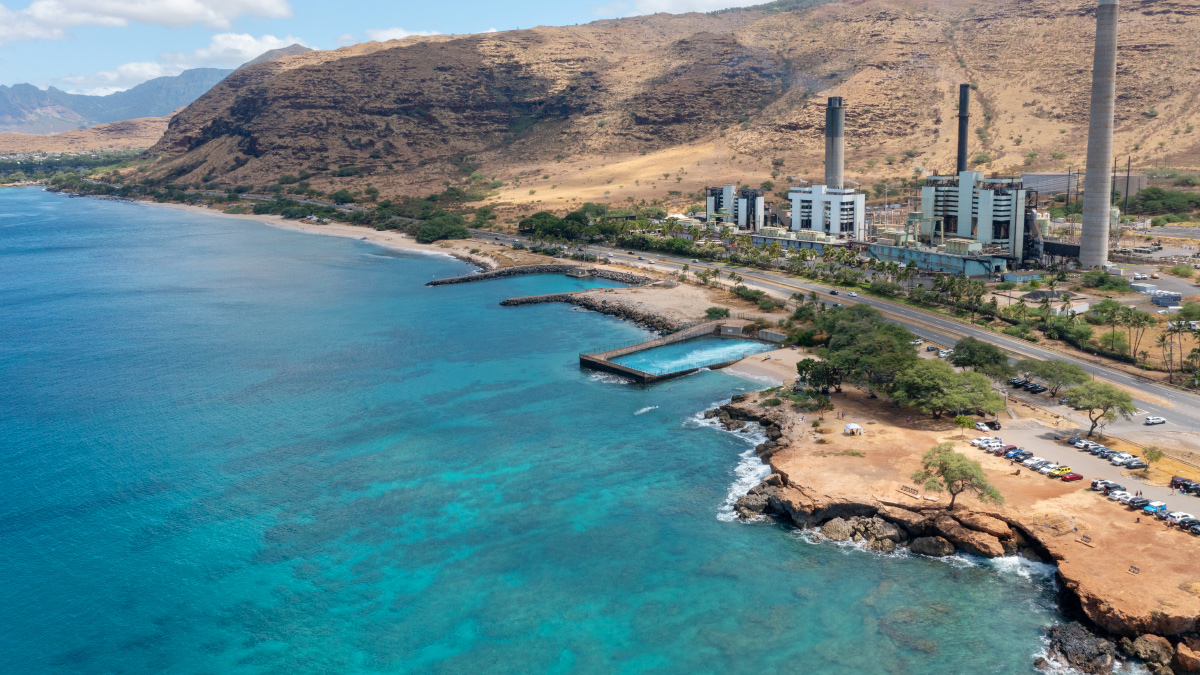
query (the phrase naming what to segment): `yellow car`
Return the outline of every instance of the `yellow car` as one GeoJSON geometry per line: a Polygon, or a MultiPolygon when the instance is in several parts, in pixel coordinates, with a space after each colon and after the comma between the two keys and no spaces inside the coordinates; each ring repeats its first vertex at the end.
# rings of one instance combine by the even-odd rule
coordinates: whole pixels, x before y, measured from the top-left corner
{"type": "Polygon", "coordinates": [[[1054,470],[1049,473],[1048,476],[1056,478],[1061,477],[1071,472],[1071,468],[1068,466],[1062,466],[1054,470]]]}

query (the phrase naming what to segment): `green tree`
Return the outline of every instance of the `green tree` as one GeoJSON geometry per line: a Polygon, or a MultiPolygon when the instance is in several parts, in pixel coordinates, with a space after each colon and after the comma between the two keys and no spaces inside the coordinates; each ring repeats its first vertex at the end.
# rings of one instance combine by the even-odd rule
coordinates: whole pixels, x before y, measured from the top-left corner
{"type": "Polygon", "coordinates": [[[970,429],[974,429],[975,424],[975,420],[971,417],[964,415],[959,415],[955,417],[955,424],[963,430],[960,433],[960,438],[962,438],[966,430],[970,429]]]}
{"type": "Polygon", "coordinates": [[[951,362],[957,367],[967,367],[984,374],[993,379],[1000,379],[1011,376],[1013,369],[1008,363],[1008,359],[1002,351],[995,345],[970,337],[965,337],[955,345],[951,362]]]}
{"type": "Polygon", "coordinates": [[[1090,377],[1082,366],[1058,359],[1047,360],[1024,360],[1017,363],[1016,370],[1025,376],[1040,380],[1050,388],[1049,393],[1051,397],[1057,396],[1060,389],[1082,384],[1088,381],[1090,377]]]}
{"type": "Polygon", "coordinates": [[[336,204],[343,204],[352,203],[356,200],[350,191],[344,188],[333,193],[330,197],[331,201],[336,204]]]}
{"type": "Polygon", "coordinates": [[[842,373],[833,365],[825,361],[819,361],[812,359],[805,359],[797,363],[797,372],[808,384],[810,388],[818,389],[826,387],[834,387],[837,391],[841,391],[842,379],[842,373]]]}
{"type": "Polygon", "coordinates": [[[911,478],[928,490],[949,492],[951,496],[949,508],[953,508],[958,495],[968,491],[974,492],[981,501],[996,504],[1003,503],[1004,499],[997,489],[988,482],[980,464],[955,451],[952,443],[940,443],[922,456],[922,470],[915,472],[911,478]]]}
{"type": "Polygon", "coordinates": [[[1003,398],[992,389],[990,380],[984,375],[973,372],[957,372],[948,364],[939,360],[928,359],[919,361],[895,379],[891,393],[892,400],[902,407],[926,412],[939,419],[945,412],[976,411],[993,414],[1005,408],[1003,398]]]}
{"type": "Polygon", "coordinates": [[[1154,446],[1150,446],[1144,450],[1143,455],[1142,455],[1146,462],[1153,464],[1159,462],[1164,456],[1164,452],[1160,449],[1154,446]]]}
{"type": "Polygon", "coordinates": [[[1087,436],[1090,438],[1101,421],[1111,422],[1120,417],[1128,420],[1137,412],[1137,408],[1129,394],[1108,383],[1091,381],[1069,390],[1066,396],[1067,404],[1076,409],[1085,411],[1092,423],[1087,436]]]}
{"type": "Polygon", "coordinates": [[[706,310],[706,318],[709,320],[716,320],[729,317],[730,313],[730,309],[723,307],[711,307],[706,310]]]}
{"type": "Polygon", "coordinates": [[[416,240],[421,243],[431,243],[435,241],[449,239],[466,239],[470,237],[470,233],[465,226],[463,218],[456,214],[443,212],[421,224],[417,231],[416,240]]]}

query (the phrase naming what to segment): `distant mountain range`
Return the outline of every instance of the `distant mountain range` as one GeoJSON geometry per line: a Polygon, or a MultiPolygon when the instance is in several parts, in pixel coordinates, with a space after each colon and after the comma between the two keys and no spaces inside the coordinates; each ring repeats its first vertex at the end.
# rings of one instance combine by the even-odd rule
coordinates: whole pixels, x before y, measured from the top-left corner
{"type": "MultiPolygon", "coordinates": [[[[149,117],[162,117],[190,104],[236,70],[231,69],[197,68],[184,71],[178,75],[155,78],[124,91],[102,96],[71,94],[53,87],[43,90],[31,84],[0,86],[0,133],[46,134],[91,127],[100,124],[149,117]]],[[[307,47],[292,46],[267,52],[241,67],[309,51],[307,47]]]]}

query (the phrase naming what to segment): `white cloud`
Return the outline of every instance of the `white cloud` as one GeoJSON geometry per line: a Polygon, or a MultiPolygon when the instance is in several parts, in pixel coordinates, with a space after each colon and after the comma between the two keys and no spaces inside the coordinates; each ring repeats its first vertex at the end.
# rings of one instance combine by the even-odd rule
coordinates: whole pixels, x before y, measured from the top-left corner
{"type": "Polygon", "coordinates": [[[594,9],[598,15],[615,17],[653,14],[661,12],[677,14],[691,12],[706,12],[737,7],[743,7],[762,4],[770,0],[615,0],[607,4],[598,6],[594,9]]]}
{"type": "Polygon", "coordinates": [[[304,45],[304,40],[291,36],[281,38],[271,35],[257,37],[247,34],[223,33],[212,36],[208,45],[188,53],[163,53],[156,62],[136,62],[124,64],[113,70],[102,71],[89,75],[62,78],[62,82],[67,85],[72,93],[101,95],[123,90],[155,77],[175,75],[189,68],[202,67],[236,67],[268,51],[298,43],[304,45]]]}
{"type": "Polygon", "coordinates": [[[137,23],[169,27],[201,25],[217,29],[229,29],[234,19],[247,14],[272,18],[286,18],[291,16],[292,11],[288,0],[34,0],[25,8],[14,12],[0,4],[0,43],[44,39],[61,39],[67,36],[66,30],[85,25],[119,27],[137,23]]]}
{"type": "Polygon", "coordinates": [[[336,38],[334,43],[340,46],[347,46],[355,44],[359,41],[355,36],[349,33],[346,33],[336,38]]]}
{"type": "Polygon", "coordinates": [[[409,31],[405,29],[396,27],[381,29],[369,29],[365,31],[368,38],[374,41],[382,42],[401,39],[412,36],[425,36],[440,35],[439,31],[409,31]]]}

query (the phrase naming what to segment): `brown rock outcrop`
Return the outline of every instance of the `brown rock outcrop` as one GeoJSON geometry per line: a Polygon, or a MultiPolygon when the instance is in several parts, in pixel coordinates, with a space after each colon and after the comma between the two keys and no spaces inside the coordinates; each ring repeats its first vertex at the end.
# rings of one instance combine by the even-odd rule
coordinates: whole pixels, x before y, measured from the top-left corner
{"type": "Polygon", "coordinates": [[[941,515],[934,522],[934,526],[938,533],[961,550],[970,554],[988,558],[999,557],[1005,555],[1005,549],[998,538],[989,534],[969,529],[965,527],[956,520],[946,515],[941,515]]]}
{"type": "Polygon", "coordinates": [[[922,537],[912,540],[909,546],[912,551],[919,554],[934,557],[944,557],[953,555],[956,549],[948,540],[938,536],[931,537],[922,537]]]}
{"type": "Polygon", "coordinates": [[[1001,520],[981,513],[955,511],[948,514],[967,528],[988,534],[999,539],[1009,539],[1013,537],[1013,532],[1009,525],[1001,520]]]}
{"type": "Polygon", "coordinates": [[[1182,673],[1200,673],[1200,653],[1189,648],[1184,642],[1180,642],[1176,647],[1174,659],[1172,663],[1176,671],[1182,673]]]}
{"type": "Polygon", "coordinates": [[[912,537],[924,537],[932,532],[932,523],[926,514],[892,506],[881,506],[877,512],[878,516],[901,527],[912,537]]]}
{"type": "Polygon", "coordinates": [[[1131,641],[1127,638],[1123,638],[1120,643],[1122,650],[1127,654],[1140,659],[1150,664],[1165,665],[1171,662],[1175,654],[1175,649],[1168,640],[1157,635],[1146,634],[1140,636],[1136,639],[1131,641]]]}

